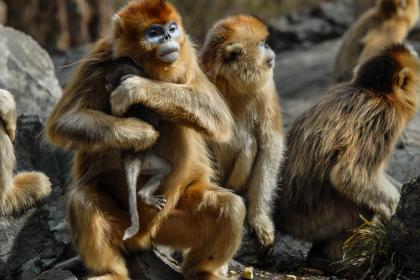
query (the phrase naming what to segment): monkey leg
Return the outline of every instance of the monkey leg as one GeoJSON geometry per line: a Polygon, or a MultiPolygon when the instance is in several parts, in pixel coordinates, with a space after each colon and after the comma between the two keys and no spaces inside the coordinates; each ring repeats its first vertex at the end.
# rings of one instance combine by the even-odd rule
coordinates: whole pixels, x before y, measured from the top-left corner
{"type": "Polygon", "coordinates": [[[113,199],[93,184],[91,185],[87,184],[77,186],[70,192],[67,210],[67,218],[70,231],[70,235],[74,244],[81,256],[87,268],[96,277],[88,278],[91,280],[129,280],[129,274],[123,257],[120,252],[123,243],[122,239],[124,229],[128,227],[129,223],[128,217],[117,205],[113,199]]]}
{"type": "Polygon", "coordinates": [[[39,201],[45,198],[51,191],[51,184],[48,177],[42,173],[36,172],[22,172],[13,177],[13,171],[16,163],[13,145],[8,132],[7,134],[4,127],[0,122],[0,215],[8,215],[20,213],[36,204],[39,201]]]}
{"type": "Polygon", "coordinates": [[[164,180],[171,170],[171,166],[169,162],[157,156],[150,149],[143,154],[142,159],[143,165],[142,170],[142,174],[151,174],[151,177],[149,179],[139,191],[138,195],[142,200],[146,204],[157,209],[161,211],[166,204],[166,198],[162,195],[153,195],[159,188],[164,180]]]}
{"type": "Polygon", "coordinates": [[[123,152],[123,166],[125,173],[127,182],[128,196],[129,210],[131,222],[131,227],[127,228],[122,239],[126,240],[132,237],[138,233],[140,225],[139,224],[139,217],[137,205],[137,184],[138,178],[140,174],[142,166],[142,161],[139,153],[131,152],[123,152]]]}
{"type": "Polygon", "coordinates": [[[243,223],[245,216],[245,207],[242,199],[238,196],[228,191],[218,187],[212,186],[207,183],[198,183],[187,188],[181,197],[179,207],[171,213],[167,219],[163,221],[154,240],[155,243],[164,245],[179,249],[184,249],[183,276],[188,280],[218,280],[227,279],[223,271],[239,247],[242,236],[243,223]]]}
{"type": "Polygon", "coordinates": [[[322,242],[323,246],[328,249],[323,250],[322,257],[335,261],[342,258],[342,244],[337,247],[337,236],[341,236],[348,233],[352,229],[356,228],[363,222],[360,215],[369,220],[373,217],[373,212],[364,207],[360,207],[345,198],[341,197],[336,193],[331,193],[328,195],[324,193],[312,210],[304,211],[298,207],[289,206],[283,207],[277,221],[280,231],[308,241],[311,241],[315,243],[322,242]],[[330,246],[329,241],[334,244],[330,246]]]}

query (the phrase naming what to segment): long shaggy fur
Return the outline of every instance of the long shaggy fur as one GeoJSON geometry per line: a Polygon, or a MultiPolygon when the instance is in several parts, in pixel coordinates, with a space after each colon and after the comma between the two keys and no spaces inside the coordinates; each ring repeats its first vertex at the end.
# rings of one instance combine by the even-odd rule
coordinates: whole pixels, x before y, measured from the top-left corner
{"type": "Polygon", "coordinates": [[[225,186],[240,192],[246,192],[248,200],[248,221],[252,229],[256,234],[261,244],[265,246],[271,245],[274,239],[274,228],[271,216],[272,212],[272,202],[280,165],[283,157],[284,140],[281,120],[280,107],[274,82],[272,76],[272,64],[268,65],[267,60],[274,59],[274,53],[268,48],[259,46],[266,40],[268,33],[266,26],[259,20],[251,16],[239,15],[224,19],[215,24],[207,36],[201,55],[201,62],[209,78],[219,89],[232,112],[235,124],[233,139],[227,142],[213,142],[209,143],[219,174],[219,180],[225,186]]]}
{"type": "Polygon", "coordinates": [[[408,121],[414,117],[418,106],[418,61],[405,47],[397,45],[389,48],[376,57],[369,60],[361,66],[352,82],[339,85],[331,89],[322,101],[298,118],[291,127],[288,137],[288,150],[283,170],[279,205],[280,209],[278,221],[284,231],[308,240],[315,241],[317,246],[322,242],[325,256],[336,260],[342,257],[342,243],[350,229],[357,227],[361,222],[359,214],[369,219],[374,215],[379,215],[388,220],[393,213],[400,197],[399,189],[385,175],[386,163],[408,121]]]}
{"type": "Polygon", "coordinates": [[[42,173],[36,172],[22,172],[14,176],[13,173],[16,162],[12,141],[14,140],[16,129],[16,105],[12,95],[8,91],[0,90],[0,177],[0,215],[6,215],[19,214],[33,206],[38,202],[45,198],[51,191],[51,184],[47,176],[42,173]]]}
{"type": "MultiPolygon", "coordinates": [[[[80,66],[49,119],[47,129],[48,139],[57,146],[75,151],[73,174],[75,185],[69,193],[68,218],[72,239],[90,271],[106,280],[117,279],[130,279],[120,250],[146,248],[152,243],[161,244],[185,251],[183,271],[185,279],[226,279],[217,271],[229,261],[239,246],[245,209],[242,200],[234,194],[211,184],[213,173],[202,134],[216,140],[229,138],[232,125],[232,118],[227,107],[216,89],[207,79],[198,66],[195,51],[186,34],[180,38],[181,49],[179,59],[171,65],[154,62],[154,49],[140,42],[145,30],[150,24],[175,21],[183,31],[181,18],[173,7],[164,1],[131,1],[119,12],[114,20],[114,35],[97,42],[92,51],[80,66]],[[161,186],[159,194],[164,195],[168,203],[162,211],[158,211],[138,201],[141,230],[137,235],[123,242],[123,230],[129,226],[126,180],[123,171],[115,165],[121,161],[120,150],[143,150],[152,146],[155,154],[171,163],[171,172],[161,186]],[[132,77],[124,81],[111,96],[105,89],[104,64],[116,57],[130,57],[151,79],[132,77]],[[164,120],[155,128],[137,118],[119,118],[110,114],[118,110],[123,115],[133,104],[141,104],[157,112],[164,120]],[[89,175],[91,166],[97,167],[94,176],[89,175]]],[[[142,186],[145,178],[140,178],[138,188],[142,186]]]]}

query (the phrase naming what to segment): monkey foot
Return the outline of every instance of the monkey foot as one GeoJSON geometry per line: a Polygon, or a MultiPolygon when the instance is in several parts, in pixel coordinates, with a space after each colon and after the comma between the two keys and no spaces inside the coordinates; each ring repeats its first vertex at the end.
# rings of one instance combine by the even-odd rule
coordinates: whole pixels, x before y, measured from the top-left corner
{"type": "Polygon", "coordinates": [[[139,196],[140,198],[145,204],[150,206],[160,211],[166,206],[167,201],[164,195],[146,195],[139,193],[139,196]]]}
{"type": "Polygon", "coordinates": [[[254,218],[250,223],[249,221],[250,229],[256,236],[260,244],[264,247],[269,247],[273,244],[275,235],[274,232],[274,228],[273,224],[269,218],[264,216],[254,218]]]}
{"type": "Polygon", "coordinates": [[[137,234],[139,230],[139,223],[137,222],[138,223],[133,223],[130,227],[126,229],[124,234],[123,239],[124,241],[131,238],[137,234]]]}

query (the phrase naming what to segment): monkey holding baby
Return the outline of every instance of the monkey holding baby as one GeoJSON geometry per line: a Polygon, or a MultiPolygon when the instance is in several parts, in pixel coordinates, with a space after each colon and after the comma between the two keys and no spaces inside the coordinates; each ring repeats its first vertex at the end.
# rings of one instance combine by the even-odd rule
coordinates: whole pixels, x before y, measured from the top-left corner
{"type": "MultiPolygon", "coordinates": [[[[75,151],[73,166],[73,184],[68,197],[67,217],[72,241],[94,279],[111,280],[129,280],[129,273],[121,251],[149,248],[154,243],[184,251],[182,270],[184,278],[190,280],[227,280],[227,265],[237,250],[241,242],[245,207],[239,196],[214,184],[211,179],[215,176],[207,150],[205,140],[225,141],[229,139],[233,122],[229,109],[216,89],[199,67],[195,51],[183,27],[181,18],[175,8],[164,0],[130,1],[113,19],[113,34],[98,41],[78,69],[49,118],[46,130],[48,139],[58,147],[75,151]],[[160,210],[149,205],[140,199],[137,203],[140,225],[139,232],[129,239],[123,240],[125,230],[130,225],[127,179],[121,163],[126,154],[152,149],[155,155],[169,163],[171,169],[155,194],[165,198],[165,206],[160,210]],[[106,89],[108,66],[113,60],[124,57],[131,59],[147,75],[128,77],[111,93],[106,89]],[[139,117],[132,117],[129,111],[136,104],[140,104],[158,114],[160,120],[156,128],[139,117]],[[91,171],[90,166],[103,163],[104,168],[96,170],[96,175],[81,181],[91,171]],[[118,165],[110,171],[107,166],[118,165]]],[[[142,189],[147,178],[140,172],[137,187],[142,189]]]]}

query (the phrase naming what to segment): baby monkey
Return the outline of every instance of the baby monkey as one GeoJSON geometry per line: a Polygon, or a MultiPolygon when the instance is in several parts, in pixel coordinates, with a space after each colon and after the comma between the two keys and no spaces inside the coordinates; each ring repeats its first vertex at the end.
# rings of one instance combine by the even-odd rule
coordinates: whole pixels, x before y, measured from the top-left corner
{"type": "MultiPolygon", "coordinates": [[[[139,218],[137,206],[137,195],[142,202],[161,211],[166,204],[166,200],[164,196],[154,194],[158,189],[163,181],[169,173],[171,169],[170,163],[159,157],[150,149],[143,151],[122,151],[122,164],[126,175],[128,194],[129,210],[131,222],[131,226],[127,228],[124,234],[123,240],[127,240],[139,232],[139,218]],[[140,174],[147,175],[151,176],[137,193],[137,181],[140,174]]],[[[144,76],[144,74],[130,58],[118,58],[108,63],[105,76],[106,82],[105,88],[111,92],[118,86],[123,79],[129,75],[133,75],[144,76]]],[[[127,116],[138,117],[156,128],[158,127],[160,120],[159,115],[150,109],[141,105],[137,105],[129,110],[127,116]]]]}

